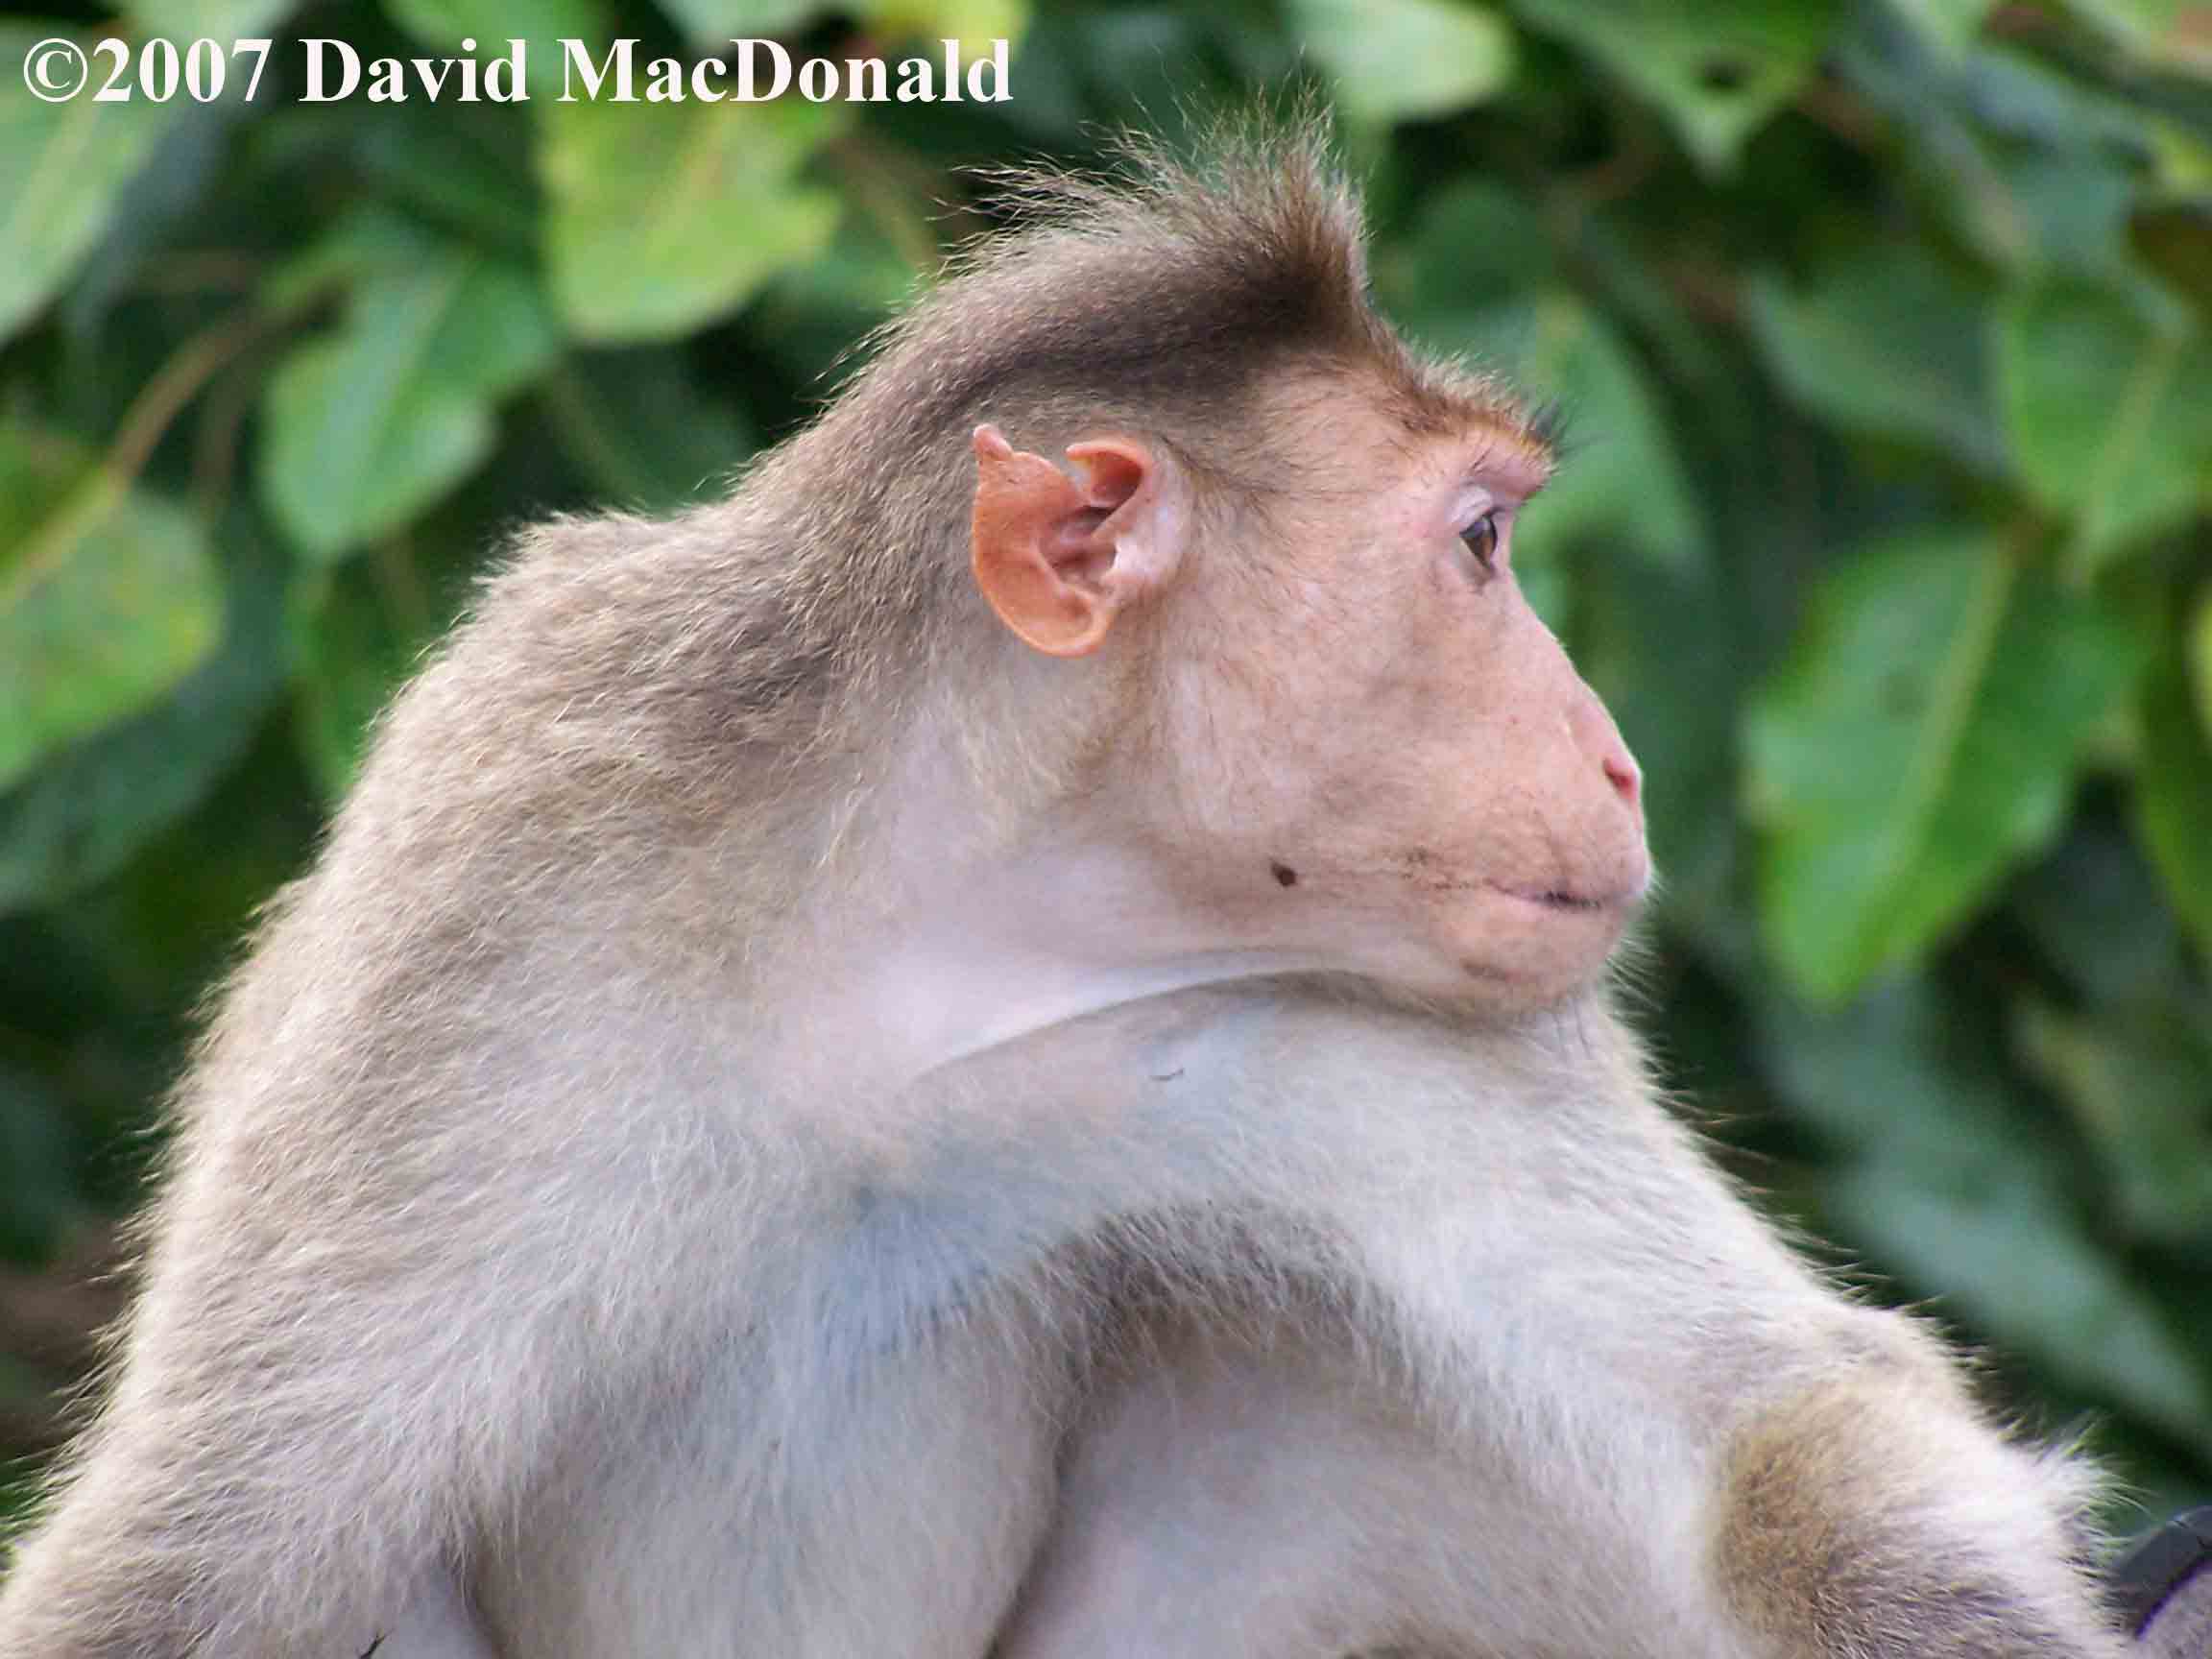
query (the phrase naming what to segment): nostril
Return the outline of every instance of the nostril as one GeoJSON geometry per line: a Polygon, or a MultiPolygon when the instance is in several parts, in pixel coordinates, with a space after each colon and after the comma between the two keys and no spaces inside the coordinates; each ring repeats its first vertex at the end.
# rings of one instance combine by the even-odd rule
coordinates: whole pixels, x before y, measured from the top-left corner
{"type": "Polygon", "coordinates": [[[1603,762],[1603,769],[1610,782],[1625,804],[1633,805],[1637,803],[1640,790],[1640,772],[1634,761],[1623,756],[1608,756],[1603,762]]]}
{"type": "Polygon", "coordinates": [[[1642,776],[1631,751],[1599,699],[1584,685],[1565,710],[1567,733],[1582,762],[1595,757],[1614,791],[1627,806],[1637,807],[1641,791],[1642,776]]]}

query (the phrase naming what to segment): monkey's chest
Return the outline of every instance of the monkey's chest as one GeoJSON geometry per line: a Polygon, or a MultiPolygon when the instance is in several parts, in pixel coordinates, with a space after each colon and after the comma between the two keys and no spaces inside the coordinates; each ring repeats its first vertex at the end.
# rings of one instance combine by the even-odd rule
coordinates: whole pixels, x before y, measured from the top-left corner
{"type": "Polygon", "coordinates": [[[1560,1563],[1588,1557],[1568,1536],[1573,1521],[1551,1517],[1529,1468],[1464,1445],[1446,1446],[1374,1366],[1325,1335],[1328,1318],[1304,1329],[1257,1317],[1230,1334],[1181,1319],[1150,1320],[1108,1364],[1109,1376],[1064,1450],[1056,1522],[996,1659],[1061,1659],[1122,1653],[1186,1659],[1231,1654],[1279,1659],[1461,1659],[1552,1652],[1561,1597],[1582,1588],[1560,1582],[1560,1563]]]}

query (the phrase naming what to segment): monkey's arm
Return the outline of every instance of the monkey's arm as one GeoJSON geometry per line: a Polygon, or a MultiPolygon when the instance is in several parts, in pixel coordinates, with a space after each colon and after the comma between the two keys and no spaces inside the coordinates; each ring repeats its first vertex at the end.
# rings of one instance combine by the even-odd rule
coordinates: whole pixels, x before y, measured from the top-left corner
{"type": "MultiPolygon", "coordinates": [[[[2092,1580],[2094,1471],[2058,1451],[2021,1444],[2002,1433],[1973,1401],[1960,1368],[1916,1319],[1861,1305],[1808,1269],[1714,1169],[1693,1138],[1651,1095],[1629,1040],[1611,1022],[1583,1018],[1574,1028],[1580,1094],[1535,1092],[1499,1104],[1488,1142],[1490,1192],[1442,1198],[1428,1216],[1374,1214],[1365,1248],[1376,1275],[1443,1339],[1431,1361],[1470,1380],[1478,1406],[1550,1427],[1532,1439],[1530,1489],[1553,1488],[1591,1530],[1590,1551],[1646,1551],[1655,1580],[1696,1583],[1715,1653],[1736,1639],[1766,1659],[2086,1659],[2124,1651],[2092,1580]]],[[[1623,1599],[1623,1640],[1633,1651],[1647,1612],[1623,1599]]]]}
{"type": "MultiPolygon", "coordinates": [[[[1441,1084],[1453,1051],[1424,1052],[1416,1026],[1353,1028],[1314,1015],[1270,1068],[1266,1124],[1278,1156],[1308,1152],[1310,1167],[1280,1169],[1284,1196],[1332,1203],[1327,1226],[1349,1249],[1337,1267],[1368,1312],[1367,1363],[1396,1348],[1411,1375],[1389,1383],[1320,1362],[1307,1334],[1189,1349],[1161,1379],[1137,1379],[1075,1450],[1064,1512],[1009,1650],[1023,1659],[1103,1659],[1125,1652],[1317,1659],[1367,1648],[1602,1654],[1618,1659],[2116,1659],[2125,1649],[2086,1573],[2088,1470],[2008,1441],[1979,1413],[1946,1354],[1913,1320],[1852,1303],[1804,1267],[1737,1197],[1639,1082],[1580,1094],[1537,1075],[1471,1098],[1441,1084]]],[[[1163,1058],[1164,1094],[1217,1081],[1220,1055],[1198,1042],[1163,1058]]],[[[1571,1032],[1584,1083],[1605,1029],[1587,1020],[1571,1032]]]]}
{"type": "Polygon", "coordinates": [[[1719,1460],[1709,1557],[1723,1606],[1786,1659],[1836,1654],[2117,1655],[2124,1647],[2089,1577],[2095,1544],[2085,1520],[2093,1484],[2089,1470],[2055,1451],[2038,1451],[2005,1440],[1971,1407],[1953,1368],[1921,1333],[1892,1315],[1869,1313],[1790,1385],[1777,1390],[1730,1425],[1719,1460]]]}
{"type": "MultiPolygon", "coordinates": [[[[1256,1347],[1202,1342],[1118,1396],[1072,1457],[1059,1524],[1005,1647],[1006,1659],[1208,1659],[1227,1651],[1283,1659],[1335,1659],[1345,1651],[1543,1651],[1623,1659],[2017,1659],[2119,1654],[2063,1534],[2079,1488],[2066,1471],[2002,1444],[1962,1407],[1865,1376],[1891,1343],[1903,1368],[1941,1362],[1870,1312],[1867,1327],[1772,1359],[1804,1375],[1723,1426],[1660,1389],[1638,1399],[1636,1374],[1579,1375],[1563,1357],[1529,1354],[1531,1376],[1503,1376],[1478,1358],[1456,1382],[1462,1423],[1442,1438],[1379,1403],[1371,1384],[1284,1333],[1256,1347]]],[[[2159,1633],[2161,1659],[2205,1659],[2178,1605],[2159,1633]]]]}
{"type": "Polygon", "coordinates": [[[486,1614],[506,1651],[545,1659],[759,1653],[782,1659],[983,1659],[1049,1523],[1059,1420],[1048,1340],[1012,1310],[945,1305],[916,1320],[896,1307],[897,1265],[844,1253],[795,1270],[789,1291],[759,1308],[764,1344],[733,1343],[603,1443],[574,1447],[562,1473],[476,1575],[486,1614]]]}
{"type": "Polygon", "coordinates": [[[236,1167],[186,1167],[177,1182],[113,1405],[0,1599],[0,1654],[10,1659],[199,1656],[418,1659],[767,1651],[796,1659],[979,1659],[1046,1527],[1060,1404],[1059,1350],[1020,1297],[1002,1307],[959,1295],[958,1280],[833,1190],[805,1214],[774,1204],[794,1182],[693,1132],[686,1177],[643,1167],[670,1127],[632,1101],[586,1183],[542,1180],[527,1146],[465,1164],[476,1186],[516,1185],[493,1200],[464,1188],[461,1207],[437,1218],[355,1212],[331,1190],[312,1233],[267,1227],[236,1167]]]}
{"type": "Polygon", "coordinates": [[[242,1145],[206,1134],[186,1151],[166,1200],[109,1403],[68,1464],[42,1527],[27,1540],[0,1587],[0,1654],[9,1659],[308,1654],[349,1659],[377,1643],[397,1659],[479,1659],[488,1651],[461,1595],[459,1573],[472,1520],[495,1507],[541,1448],[552,1392],[533,1352],[540,1309],[471,1286],[485,1264],[464,1223],[426,1228],[421,1216],[372,1215],[333,1189],[308,1209],[281,1195],[288,1184],[241,1168],[242,1145]]]}

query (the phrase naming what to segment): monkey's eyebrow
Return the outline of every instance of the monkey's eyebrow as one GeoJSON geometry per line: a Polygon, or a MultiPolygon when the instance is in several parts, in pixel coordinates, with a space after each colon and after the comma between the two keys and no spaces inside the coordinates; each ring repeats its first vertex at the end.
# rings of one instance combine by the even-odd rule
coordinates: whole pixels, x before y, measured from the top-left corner
{"type": "Polygon", "coordinates": [[[1559,461],[1555,451],[1531,431],[1492,420],[1484,421],[1469,436],[1467,455],[1461,469],[1464,484],[1488,488],[1503,486],[1506,493],[1521,498],[1536,493],[1555,471],[1559,461]]]}

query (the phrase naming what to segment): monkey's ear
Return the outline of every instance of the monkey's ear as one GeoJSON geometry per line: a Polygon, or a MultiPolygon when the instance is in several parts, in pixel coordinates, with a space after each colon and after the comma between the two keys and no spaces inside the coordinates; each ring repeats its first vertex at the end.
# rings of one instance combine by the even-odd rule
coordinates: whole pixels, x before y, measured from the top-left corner
{"type": "Polygon", "coordinates": [[[1166,575],[1175,556],[1173,515],[1166,511],[1163,468],[1142,445],[1123,438],[1094,440],[1069,446],[1076,480],[1041,456],[1014,450],[999,429],[985,423],[973,434],[978,469],[973,518],[972,565],[977,588],[1005,625],[1027,644],[1047,655],[1072,658],[1090,653],[1103,641],[1121,608],[1166,575]]]}

